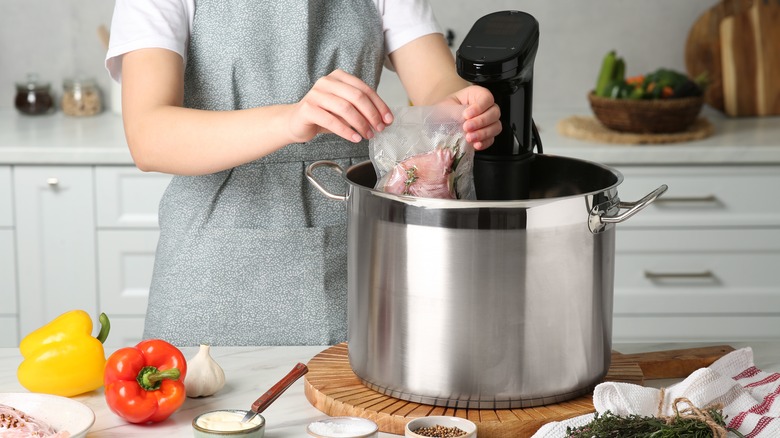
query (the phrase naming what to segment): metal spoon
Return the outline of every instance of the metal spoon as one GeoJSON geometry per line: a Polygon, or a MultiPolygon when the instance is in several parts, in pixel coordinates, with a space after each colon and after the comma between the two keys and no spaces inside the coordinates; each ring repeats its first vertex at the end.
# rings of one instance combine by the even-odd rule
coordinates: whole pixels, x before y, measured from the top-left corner
{"type": "Polygon", "coordinates": [[[308,372],[308,369],[306,365],[302,363],[298,363],[288,374],[262,395],[253,403],[249,412],[245,415],[241,421],[243,423],[250,421],[257,415],[263,411],[297,380],[308,372]]]}

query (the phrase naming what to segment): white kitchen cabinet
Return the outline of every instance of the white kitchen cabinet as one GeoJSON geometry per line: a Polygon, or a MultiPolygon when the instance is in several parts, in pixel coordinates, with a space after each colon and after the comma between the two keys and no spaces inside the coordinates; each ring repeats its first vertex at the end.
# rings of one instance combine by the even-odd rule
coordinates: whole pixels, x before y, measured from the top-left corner
{"type": "Polygon", "coordinates": [[[16,276],[15,243],[14,232],[11,166],[0,166],[0,347],[15,347],[18,342],[18,310],[16,276]]]}
{"type": "Polygon", "coordinates": [[[618,189],[620,199],[634,202],[662,183],[669,186],[668,191],[640,213],[617,226],[613,338],[614,342],[726,341],[780,337],[780,283],[777,272],[780,267],[780,198],[771,192],[780,185],[780,166],[626,166],[619,169],[627,178],[618,189]]]}
{"type": "Polygon", "coordinates": [[[18,345],[18,321],[16,279],[16,267],[14,253],[15,248],[13,230],[9,229],[0,228],[0,347],[14,347],[18,345]]]}
{"type": "Polygon", "coordinates": [[[134,228],[158,229],[158,210],[159,202],[171,178],[170,175],[155,173],[145,173],[132,166],[97,166],[95,171],[97,214],[97,226],[101,229],[134,228]]]}
{"type": "Polygon", "coordinates": [[[16,166],[14,170],[14,188],[20,323],[20,334],[24,336],[67,310],[81,309],[95,315],[98,308],[96,284],[95,232],[92,167],[83,166],[62,167],[48,166],[16,166]]]}
{"type": "Polygon", "coordinates": [[[159,235],[158,230],[99,230],[98,235],[99,286],[100,308],[111,317],[114,335],[110,337],[109,346],[119,338],[130,339],[137,341],[141,339],[144,317],[146,310],[156,247],[159,235]],[[125,330],[135,330],[130,332],[125,330]]]}
{"type": "Polygon", "coordinates": [[[170,179],[168,175],[141,172],[133,166],[36,166],[0,166],[0,183],[8,179],[8,184],[0,184],[0,201],[10,216],[8,220],[0,212],[0,298],[10,305],[0,308],[0,345],[17,345],[20,338],[68,310],[82,309],[94,316],[95,333],[98,329],[97,316],[100,312],[108,313],[112,327],[107,346],[128,345],[141,340],[149,286],[158,234],[157,211],[159,200],[170,179]],[[13,193],[3,193],[4,187],[13,188],[13,193]]]}
{"type": "Polygon", "coordinates": [[[110,346],[131,345],[141,340],[157,242],[159,237],[158,214],[159,202],[171,178],[169,174],[145,173],[132,166],[96,166],[95,171],[95,190],[97,226],[98,284],[100,310],[110,316],[112,323],[112,332],[106,344],[110,346]]]}
{"type": "Polygon", "coordinates": [[[145,314],[149,285],[151,281],[155,252],[159,234],[157,230],[100,230],[98,234],[98,244],[100,307],[103,311],[113,315],[129,315],[136,316],[145,314]]]}
{"type": "Polygon", "coordinates": [[[0,228],[9,228],[13,226],[12,178],[10,166],[0,166],[0,228]]]}
{"type": "Polygon", "coordinates": [[[737,227],[780,226],[780,198],[777,194],[777,189],[780,185],[780,166],[741,165],[735,166],[625,166],[618,169],[625,175],[624,183],[617,187],[621,200],[636,201],[663,183],[669,186],[667,192],[639,214],[622,224],[621,228],[661,227],[672,228],[737,227]]]}

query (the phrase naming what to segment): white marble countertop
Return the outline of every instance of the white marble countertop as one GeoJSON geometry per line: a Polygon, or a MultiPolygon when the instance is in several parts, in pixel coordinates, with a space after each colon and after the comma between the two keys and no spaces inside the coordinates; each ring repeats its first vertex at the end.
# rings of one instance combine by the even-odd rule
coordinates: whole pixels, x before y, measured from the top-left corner
{"type": "MultiPolygon", "coordinates": [[[[545,153],[573,157],[610,165],[689,164],[780,164],[780,117],[750,118],[730,118],[706,107],[703,113],[716,128],[713,136],[699,141],[661,145],[628,145],[592,143],[558,135],[556,126],[559,121],[571,115],[590,115],[589,110],[537,110],[534,115],[543,143],[545,153]]],[[[92,117],[74,118],[58,113],[41,116],[24,116],[12,109],[0,110],[0,164],[73,165],[133,165],[132,159],[127,147],[120,115],[108,112],[92,117]]]]}
{"type": "MultiPolygon", "coordinates": [[[[108,409],[101,389],[73,398],[93,409],[96,415],[96,420],[87,437],[115,437],[138,436],[151,437],[192,436],[191,421],[199,413],[216,409],[247,409],[253,401],[290,371],[297,362],[305,363],[327,347],[310,346],[302,347],[212,347],[212,355],[226,373],[226,386],[214,396],[196,399],[187,398],[183,406],[168,419],[153,425],[135,425],[127,423],[108,409]]],[[[295,383],[263,413],[267,423],[265,436],[269,438],[306,437],[305,427],[308,423],[328,417],[312,406],[305,397],[302,379],[295,383]]],[[[0,348],[0,393],[27,392],[19,383],[16,377],[16,369],[21,362],[21,357],[17,348],[0,348]]],[[[735,348],[750,346],[754,352],[756,366],[765,371],[780,372],[780,342],[730,343],[735,348]]],[[[713,344],[676,344],[615,344],[614,349],[626,354],[697,347],[713,344]]],[[[656,380],[647,382],[649,386],[661,387],[674,382],[656,380]]],[[[183,352],[188,359],[194,356],[197,348],[182,348],[183,352]]],[[[380,432],[380,437],[389,438],[398,436],[380,432]]]]}

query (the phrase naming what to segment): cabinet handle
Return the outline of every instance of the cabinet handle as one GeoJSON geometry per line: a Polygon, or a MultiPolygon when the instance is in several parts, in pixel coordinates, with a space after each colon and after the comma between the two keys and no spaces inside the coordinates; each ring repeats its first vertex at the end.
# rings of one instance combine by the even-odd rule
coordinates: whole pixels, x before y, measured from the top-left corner
{"type": "Polygon", "coordinates": [[[712,279],[716,277],[713,272],[709,270],[698,272],[662,272],[644,271],[644,276],[650,280],[671,279],[712,279]]]}
{"type": "Polygon", "coordinates": [[[55,177],[49,177],[51,178],[47,178],[46,182],[49,186],[53,187],[57,187],[59,184],[59,179],[55,177]]]}
{"type": "Polygon", "coordinates": [[[656,203],[665,203],[669,204],[674,203],[721,203],[715,195],[710,194],[705,196],[695,197],[671,197],[667,196],[656,200],[656,203]]]}

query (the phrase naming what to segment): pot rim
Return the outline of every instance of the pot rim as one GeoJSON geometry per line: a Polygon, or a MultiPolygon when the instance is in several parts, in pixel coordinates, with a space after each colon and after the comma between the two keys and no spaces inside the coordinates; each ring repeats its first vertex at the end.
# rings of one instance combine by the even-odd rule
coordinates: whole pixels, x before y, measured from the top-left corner
{"type": "Polygon", "coordinates": [[[407,195],[399,195],[386,192],[359,184],[349,179],[348,175],[352,169],[364,166],[374,166],[369,159],[365,161],[351,165],[341,173],[343,180],[351,187],[355,187],[369,192],[375,196],[395,201],[412,206],[421,208],[444,209],[515,208],[532,208],[563,200],[578,199],[584,196],[589,196],[616,188],[624,181],[624,175],[618,170],[606,165],[587,160],[551,154],[536,154],[551,158],[574,161],[593,166],[613,174],[616,178],[615,182],[611,185],[594,190],[565,196],[533,199],[513,200],[474,200],[452,199],[426,198],[407,195]]]}

